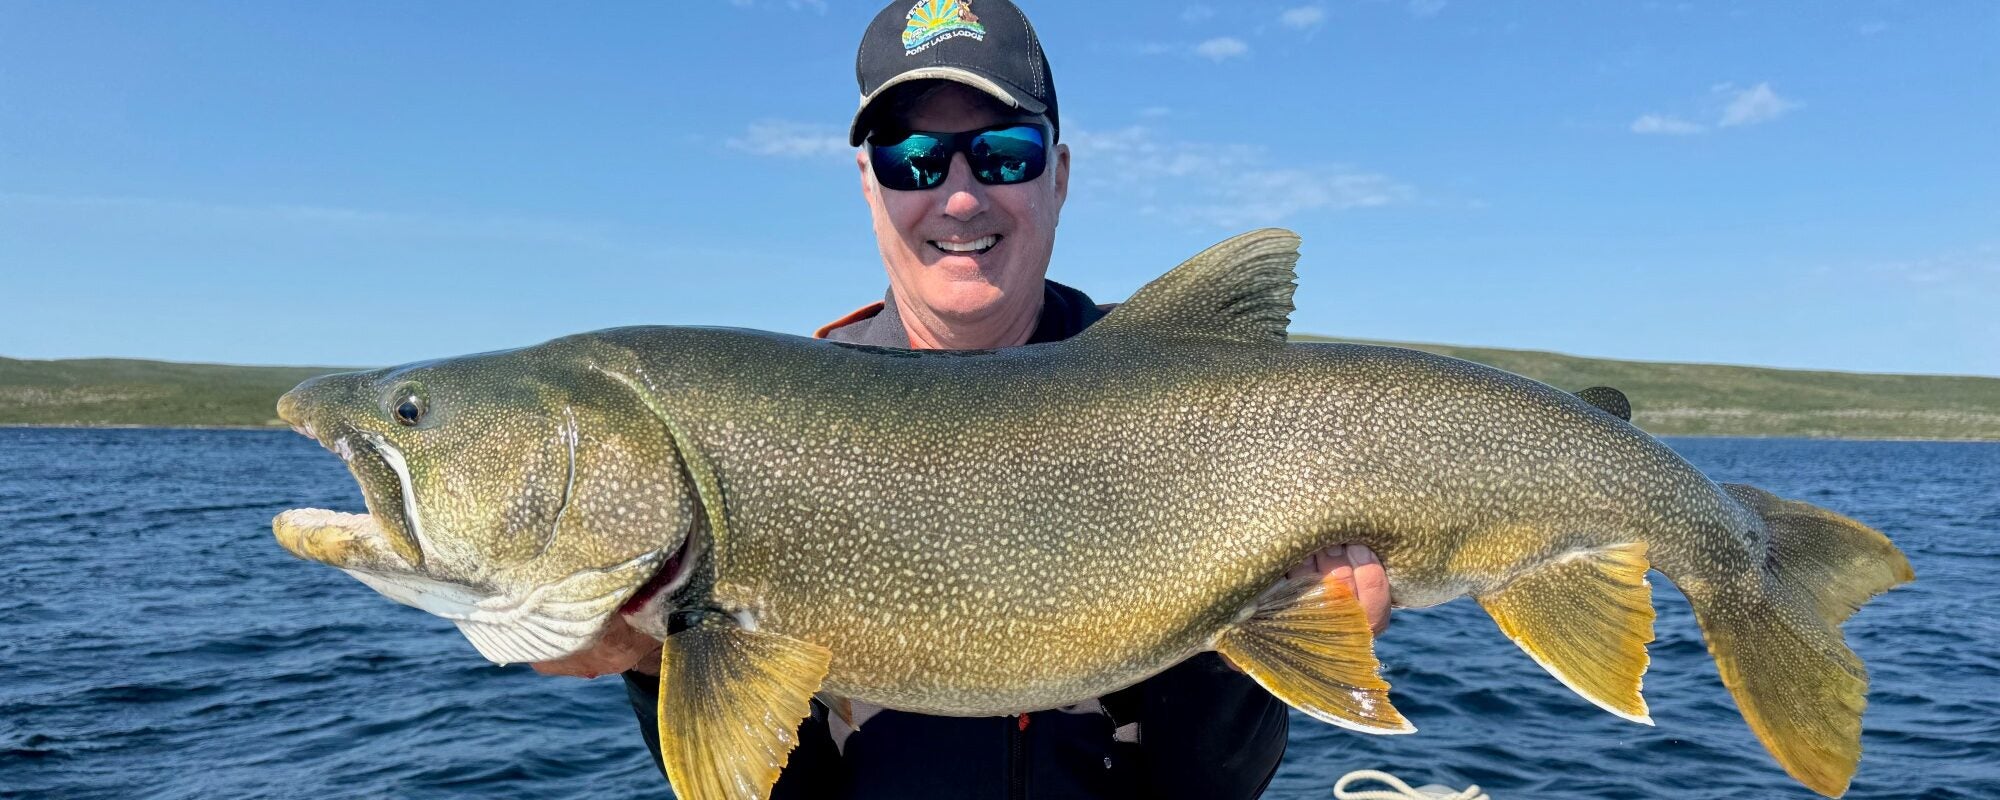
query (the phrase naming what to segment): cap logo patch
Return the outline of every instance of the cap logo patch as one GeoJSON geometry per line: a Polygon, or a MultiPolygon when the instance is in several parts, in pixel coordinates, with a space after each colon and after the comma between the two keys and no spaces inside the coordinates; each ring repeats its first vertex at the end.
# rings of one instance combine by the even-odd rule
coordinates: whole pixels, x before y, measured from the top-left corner
{"type": "Polygon", "coordinates": [[[907,55],[917,54],[940,42],[959,37],[969,37],[977,41],[983,41],[985,30],[971,10],[971,0],[918,0],[908,13],[906,27],[902,35],[902,41],[907,55]]]}

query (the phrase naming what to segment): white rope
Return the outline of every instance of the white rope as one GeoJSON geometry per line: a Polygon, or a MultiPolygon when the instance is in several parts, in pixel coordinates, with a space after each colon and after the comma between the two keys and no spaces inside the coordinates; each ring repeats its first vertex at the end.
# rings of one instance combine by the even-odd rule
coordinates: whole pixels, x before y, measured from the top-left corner
{"type": "Polygon", "coordinates": [[[1336,800],[1492,800],[1476,785],[1471,785],[1462,791],[1455,792],[1447,787],[1437,787],[1438,791],[1428,791],[1433,787],[1427,786],[1424,791],[1413,789],[1407,784],[1393,775],[1376,770],[1357,770],[1342,776],[1333,787],[1336,800]],[[1381,790],[1348,790],[1349,784],[1370,780],[1394,786],[1395,791],[1381,790]]]}

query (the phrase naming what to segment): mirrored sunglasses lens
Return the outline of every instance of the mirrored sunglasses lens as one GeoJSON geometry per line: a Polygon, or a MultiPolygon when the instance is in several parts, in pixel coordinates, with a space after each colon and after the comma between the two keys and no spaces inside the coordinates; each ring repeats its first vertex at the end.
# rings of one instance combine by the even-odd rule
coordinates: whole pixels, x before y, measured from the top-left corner
{"type": "Polygon", "coordinates": [[[897,143],[871,146],[871,164],[878,181],[888,188],[900,190],[915,190],[933,187],[942,182],[949,164],[949,154],[938,139],[919,134],[913,134],[897,143]]]}
{"type": "Polygon", "coordinates": [[[1043,172],[1046,164],[1046,147],[1041,129],[1033,127],[1023,126],[982,133],[973,140],[968,160],[978,180],[988,184],[1011,184],[1033,180],[1043,172]]]}

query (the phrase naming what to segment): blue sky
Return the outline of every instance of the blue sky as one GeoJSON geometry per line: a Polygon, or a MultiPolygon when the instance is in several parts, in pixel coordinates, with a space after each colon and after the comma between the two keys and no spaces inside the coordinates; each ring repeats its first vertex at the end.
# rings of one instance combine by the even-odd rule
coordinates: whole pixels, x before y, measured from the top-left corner
{"type": "MultiPolygon", "coordinates": [[[[1522,347],[1612,357],[1879,371],[2000,374],[2000,5],[1991,2],[1633,3],[1368,0],[1262,3],[1067,3],[1021,0],[1044,40],[1058,84],[1075,171],[1051,274],[1110,302],[1208,244],[1254,225],[1285,224],[1306,240],[1294,330],[1347,337],[1522,347]]],[[[372,365],[526,344],[580,330],[634,323],[727,324],[802,333],[880,295],[884,282],[843,129],[855,103],[853,49],[875,3],[769,1],[584,4],[0,3],[0,355],[35,358],[118,356],[247,363],[372,365]]]]}

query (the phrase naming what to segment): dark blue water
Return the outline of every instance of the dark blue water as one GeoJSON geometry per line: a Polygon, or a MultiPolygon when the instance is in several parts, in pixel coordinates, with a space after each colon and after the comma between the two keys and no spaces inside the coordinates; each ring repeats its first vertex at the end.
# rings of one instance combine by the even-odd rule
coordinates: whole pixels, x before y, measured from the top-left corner
{"type": "MultiPolygon", "coordinates": [[[[448,623],[389,602],[339,572],[298,561],[276,547],[267,524],[276,512],[299,505],[360,509],[360,497],[338,460],[291,432],[0,429],[0,796],[83,798],[664,798],[668,794],[640,744],[619,682],[551,678],[485,663],[448,623]]],[[[1295,717],[1290,752],[1268,798],[1329,797],[1332,780],[1352,768],[1387,768],[1419,783],[1481,784],[1499,800],[1581,797],[1812,797],[1771,762],[1733,708],[1678,593],[1662,586],[1655,599],[1661,613],[1645,688],[1657,728],[1621,721],[1571,694],[1510,644],[1471,602],[1398,615],[1379,648],[1398,705],[1421,730],[1411,737],[1368,737],[1295,717]]],[[[1681,440],[1672,444],[1717,479],[1749,483],[1853,515],[1886,531],[1911,557],[1920,581],[1877,599],[1846,625],[1848,639],[1873,672],[1862,762],[1851,798],[2000,798],[2000,444],[1681,440]]]]}

